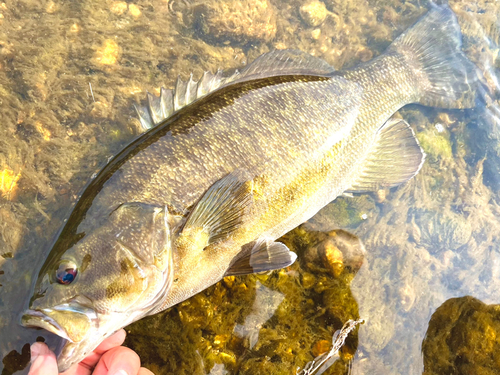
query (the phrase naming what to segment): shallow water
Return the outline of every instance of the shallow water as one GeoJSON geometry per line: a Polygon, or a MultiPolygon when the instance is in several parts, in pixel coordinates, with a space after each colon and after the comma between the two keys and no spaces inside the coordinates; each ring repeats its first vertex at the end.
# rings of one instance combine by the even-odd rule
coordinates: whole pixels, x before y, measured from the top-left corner
{"type": "MultiPolygon", "coordinates": [[[[500,373],[500,362],[494,358],[500,347],[500,327],[497,322],[500,298],[500,196],[500,130],[496,115],[499,71],[500,3],[492,1],[450,1],[464,33],[464,51],[483,73],[494,102],[466,111],[407,106],[399,112],[412,126],[428,156],[425,165],[417,177],[401,187],[372,194],[338,198],[303,227],[285,236],[284,240],[300,259],[290,268],[267,275],[228,278],[178,306],[129,326],[127,344],[138,352],[146,366],[158,374],[293,373],[322,352],[328,350],[334,333],[349,319],[363,318],[366,322],[349,336],[336,361],[325,373],[336,374],[417,374],[424,373],[500,373]],[[321,253],[321,245],[332,238],[345,238],[349,252],[321,253]],[[352,232],[363,242],[367,252],[360,251],[355,240],[339,232],[327,232],[339,228],[352,232]]],[[[19,327],[19,313],[26,307],[32,282],[60,226],[85,184],[112,156],[139,133],[132,104],[142,100],[146,90],[157,93],[160,86],[173,86],[176,75],[200,77],[204,70],[233,69],[274,48],[296,48],[322,58],[339,70],[381,54],[391,41],[427,11],[427,2],[327,0],[323,3],[307,1],[231,1],[222,6],[220,2],[152,1],[55,2],[26,0],[0,4],[0,342],[2,375],[25,371],[29,358],[28,344],[42,337],[55,349],[60,340],[43,331],[19,327]]]]}

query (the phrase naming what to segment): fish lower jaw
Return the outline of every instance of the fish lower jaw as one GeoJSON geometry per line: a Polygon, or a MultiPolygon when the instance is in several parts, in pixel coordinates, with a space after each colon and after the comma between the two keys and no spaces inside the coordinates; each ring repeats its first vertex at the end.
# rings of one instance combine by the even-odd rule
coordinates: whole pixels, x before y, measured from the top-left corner
{"type": "Polygon", "coordinates": [[[21,319],[21,324],[26,327],[32,327],[41,328],[46,330],[69,341],[72,341],[64,328],[59,325],[55,320],[47,315],[41,311],[35,310],[27,310],[23,315],[21,319]]]}

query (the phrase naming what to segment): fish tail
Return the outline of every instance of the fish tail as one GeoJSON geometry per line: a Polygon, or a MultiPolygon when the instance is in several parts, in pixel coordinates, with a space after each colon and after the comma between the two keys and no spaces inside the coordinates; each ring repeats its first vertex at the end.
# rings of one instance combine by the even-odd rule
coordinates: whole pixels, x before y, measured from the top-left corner
{"type": "Polygon", "coordinates": [[[461,52],[461,32],[456,17],[448,6],[434,6],[427,14],[411,28],[396,39],[389,49],[405,56],[406,61],[415,73],[418,86],[417,90],[420,95],[418,102],[423,105],[447,108],[467,108],[474,107],[479,76],[477,67],[461,52]]]}

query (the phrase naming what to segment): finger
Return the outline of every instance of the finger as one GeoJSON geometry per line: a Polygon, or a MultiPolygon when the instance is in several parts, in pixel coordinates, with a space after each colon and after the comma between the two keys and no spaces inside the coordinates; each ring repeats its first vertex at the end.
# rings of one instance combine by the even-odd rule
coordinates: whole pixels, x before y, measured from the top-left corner
{"type": "Polygon", "coordinates": [[[79,366],[89,370],[91,370],[95,367],[102,355],[104,353],[113,348],[121,345],[125,341],[126,333],[124,329],[121,329],[106,339],[91,353],[80,362],[79,366]]]}
{"type": "Polygon", "coordinates": [[[154,375],[154,373],[148,369],[143,367],[142,366],[139,370],[137,375],[154,375]]]}
{"type": "Polygon", "coordinates": [[[140,368],[140,358],[134,351],[128,348],[120,346],[112,349],[103,354],[92,375],[136,375],[140,368]]]}
{"type": "Polygon", "coordinates": [[[61,375],[91,375],[93,367],[91,368],[86,367],[88,366],[81,366],[81,363],[77,363],[73,365],[61,375]]]}
{"type": "Polygon", "coordinates": [[[46,344],[40,342],[36,342],[31,347],[31,365],[30,370],[28,375],[58,375],[57,361],[54,353],[50,350],[46,344]]]}
{"type": "Polygon", "coordinates": [[[125,340],[126,336],[126,332],[124,329],[120,329],[120,330],[116,332],[104,340],[104,341],[93,351],[102,354],[106,352],[112,348],[122,345],[125,340]]]}

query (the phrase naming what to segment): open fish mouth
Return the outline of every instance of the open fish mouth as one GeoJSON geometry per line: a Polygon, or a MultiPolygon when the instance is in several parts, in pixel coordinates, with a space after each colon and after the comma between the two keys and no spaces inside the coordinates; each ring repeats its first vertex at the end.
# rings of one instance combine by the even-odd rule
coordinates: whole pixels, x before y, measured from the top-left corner
{"type": "Polygon", "coordinates": [[[37,310],[27,310],[23,315],[21,319],[21,324],[26,327],[35,327],[42,328],[67,340],[71,340],[68,335],[65,329],[58,324],[58,322],[49,316],[42,312],[37,310]]]}
{"type": "Polygon", "coordinates": [[[37,310],[30,309],[25,312],[21,319],[21,324],[26,327],[37,327],[42,328],[67,340],[73,343],[78,343],[84,339],[94,327],[97,317],[95,311],[91,309],[79,306],[73,306],[69,304],[63,304],[54,308],[36,309],[37,310]]]}

